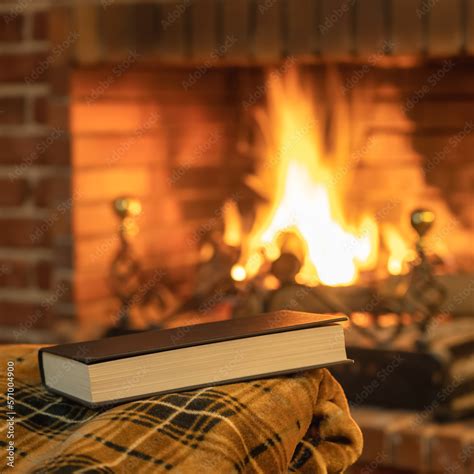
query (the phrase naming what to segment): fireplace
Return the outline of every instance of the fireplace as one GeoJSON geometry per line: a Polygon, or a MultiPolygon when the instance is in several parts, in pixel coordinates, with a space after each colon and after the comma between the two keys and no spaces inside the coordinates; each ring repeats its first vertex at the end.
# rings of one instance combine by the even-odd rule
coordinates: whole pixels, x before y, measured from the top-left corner
{"type": "Polygon", "coordinates": [[[282,250],[281,245],[289,245],[304,265],[295,277],[299,284],[339,286],[365,285],[408,272],[417,237],[410,225],[410,212],[422,206],[436,213],[436,222],[428,237],[427,248],[439,257],[442,274],[459,275],[473,270],[469,242],[472,237],[472,208],[469,201],[470,179],[469,145],[474,124],[470,119],[469,90],[459,91],[459,84],[468,83],[474,69],[468,60],[447,60],[419,63],[409,67],[377,64],[368,70],[359,64],[300,64],[290,59],[272,67],[220,65],[202,73],[194,66],[140,65],[132,54],[121,63],[76,68],[72,71],[70,112],[73,188],[73,228],[75,260],[74,288],[80,322],[98,329],[111,324],[118,307],[110,288],[110,265],[118,247],[118,220],[113,211],[112,200],[122,196],[138,197],[144,210],[136,221],[138,232],[130,241],[147,270],[163,269],[167,286],[188,296],[196,284],[197,269],[208,236],[216,231],[227,246],[247,246],[230,270],[235,281],[252,279],[264,264],[259,255],[264,248],[270,264],[282,250]],[[433,84],[422,101],[417,97],[429,84],[433,84]],[[312,250],[320,264],[305,259],[312,250]],[[328,240],[318,241],[318,235],[329,235],[328,240]]]}
{"type": "Polygon", "coordinates": [[[331,369],[342,385],[366,439],[362,471],[384,472],[383,465],[418,472],[462,471],[473,451],[470,421],[447,426],[432,422],[433,417],[457,419],[473,415],[473,399],[474,215],[472,201],[474,170],[471,153],[474,143],[474,9],[472,2],[383,0],[102,0],[78,2],[3,2],[0,6],[0,173],[0,341],[50,343],[91,339],[127,332],[243,317],[283,308],[320,313],[345,313],[351,318],[345,331],[349,354],[357,364],[331,369]]]}
{"type": "MultiPolygon", "coordinates": [[[[24,169],[30,170],[45,163],[61,171],[52,178],[42,169],[36,205],[44,207],[44,217],[28,225],[19,218],[10,222],[4,249],[19,247],[18,258],[48,266],[50,278],[37,290],[31,282],[23,286],[10,276],[15,260],[6,257],[2,274],[5,314],[15,309],[19,293],[25,292],[31,302],[18,322],[3,316],[14,337],[39,339],[59,332],[60,337],[86,338],[98,335],[114,324],[120,304],[110,283],[111,264],[119,246],[119,220],[114,212],[113,201],[126,195],[138,199],[142,208],[130,245],[146,272],[160,271],[160,280],[179,302],[186,301],[200,285],[199,267],[209,250],[208,239],[218,239],[235,250],[228,276],[238,285],[251,281],[266,266],[281,267],[268,273],[287,272],[297,284],[322,286],[331,294],[348,296],[353,309],[360,308],[357,291],[383,282],[390,293],[408,271],[417,237],[410,225],[410,212],[423,207],[436,213],[436,223],[427,238],[427,248],[439,258],[437,269],[449,291],[445,307],[452,313],[466,315],[471,301],[472,241],[472,165],[468,157],[472,142],[473,63],[470,24],[455,7],[446,24],[441,21],[446,12],[442,1],[426,12],[399,3],[368,8],[368,2],[307,2],[308,16],[290,2],[243,2],[233,6],[210,1],[198,6],[184,2],[143,2],[99,2],[82,6],[64,5],[32,11],[31,15],[50,21],[43,40],[44,54],[22,72],[26,81],[44,93],[45,118],[41,137],[24,169]],[[14,235],[29,232],[27,256],[14,235]],[[126,27],[132,17],[141,28],[126,27]],[[293,256],[276,264],[281,253],[293,256]],[[44,294],[50,303],[42,304],[44,294]]],[[[27,171],[29,186],[39,186],[35,173],[27,171]]],[[[146,327],[147,317],[137,318],[136,327],[146,327]]],[[[10,12],[9,24],[15,20],[22,13],[10,12]]]]}

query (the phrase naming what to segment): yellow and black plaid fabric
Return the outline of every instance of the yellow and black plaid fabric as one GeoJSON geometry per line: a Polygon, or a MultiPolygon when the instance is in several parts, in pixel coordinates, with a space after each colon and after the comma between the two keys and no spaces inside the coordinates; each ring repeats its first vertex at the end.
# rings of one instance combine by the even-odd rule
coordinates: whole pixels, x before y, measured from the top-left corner
{"type": "MultiPolygon", "coordinates": [[[[0,349],[2,410],[6,410],[6,369],[8,361],[14,361],[15,461],[11,472],[56,473],[150,473],[158,472],[190,473],[339,473],[355,462],[362,449],[362,437],[359,429],[350,416],[344,393],[327,370],[318,370],[287,376],[152,397],[101,410],[92,410],[47,391],[41,386],[37,365],[37,346],[4,346],[0,349]]],[[[7,424],[4,416],[0,427],[1,471],[6,467],[7,424]]]]}

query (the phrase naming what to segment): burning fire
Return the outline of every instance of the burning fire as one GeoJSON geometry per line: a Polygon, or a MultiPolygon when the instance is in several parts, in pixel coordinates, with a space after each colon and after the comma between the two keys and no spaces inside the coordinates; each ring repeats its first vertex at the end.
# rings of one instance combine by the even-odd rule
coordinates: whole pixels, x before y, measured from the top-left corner
{"type": "Polygon", "coordinates": [[[399,275],[406,272],[408,270],[407,265],[407,257],[410,256],[414,258],[413,253],[414,251],[408,247],[400,234],[394,226],[387,224],[384,227],[384,241],[389,251],[389,255],[387,265],[388,272],[393,275],[399,275]]]}
{"type": "MultiPolygon", "coordinates": [[[[356,222],[349,222],[342,206],[344,175],[341,171],[341,163],[348,160],[340,148],[328,153],[323,146],[321,126],[324,122],[319,119],[321,112],[314,107],[314,102],[303,88],[296,70],[292,68],[285,76],[272,76],[267,82],[267,108],[258,112],[256,117],[265,142],[261,152],[262,160],[256,174],[248,179],[247,184],[265,197],[266,203],[257,208],[255,221],[250,232],[243,236],[240,217],[235,204],[225,206],[225,229],[224,240],[229,245],[242,245],[241,261],[232,269],[231,276],[237,281],[242,281],[257,274],[265,261],[274,261],[285,251],[284,246],[292,242],[291,252],[299,258],[301,266],[295,278],[300,283],[312,285],[320,283],[333,286],[353,284],[362,270],[374,270],[378,260],[379,232],[377,222],[369,215],[360,215],[356,222]]],[[[395,243],[397,253],[390,262],[395,274],[401,270],[400,253],[400,242],[395,243]]]]}

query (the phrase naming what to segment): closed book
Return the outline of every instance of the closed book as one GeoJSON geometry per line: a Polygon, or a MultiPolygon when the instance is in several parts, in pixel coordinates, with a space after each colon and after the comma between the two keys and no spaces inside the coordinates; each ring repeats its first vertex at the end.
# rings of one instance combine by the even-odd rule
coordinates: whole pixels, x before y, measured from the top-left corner
{"type": "Polygon", "coordinates": [[[39,352],[39,364],[43,383],[49,389],[89,406],[97,406],[122,402],[162,393],[187,390],[196,388],[264,377],[347,362],[343,328],[339,323],[348,319],[340,315],[326,315],[289,311],[277,311],[256,316],[161,330],[154,330],[123,336],[112,337],[95,341],[80,342],[42,348],[39,352]]]}

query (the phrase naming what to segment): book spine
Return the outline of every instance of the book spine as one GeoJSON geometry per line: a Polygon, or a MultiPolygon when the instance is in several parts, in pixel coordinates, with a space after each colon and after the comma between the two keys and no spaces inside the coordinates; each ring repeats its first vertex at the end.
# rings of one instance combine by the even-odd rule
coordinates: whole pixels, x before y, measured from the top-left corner
{"type": "Polygon", "coordinates": [[[41,380],[42,384],[46,386],[45,379],[44,369],[43,364],[43,350],[41,347],[38,352],[38,366],[40,373],[41,380]]]}

